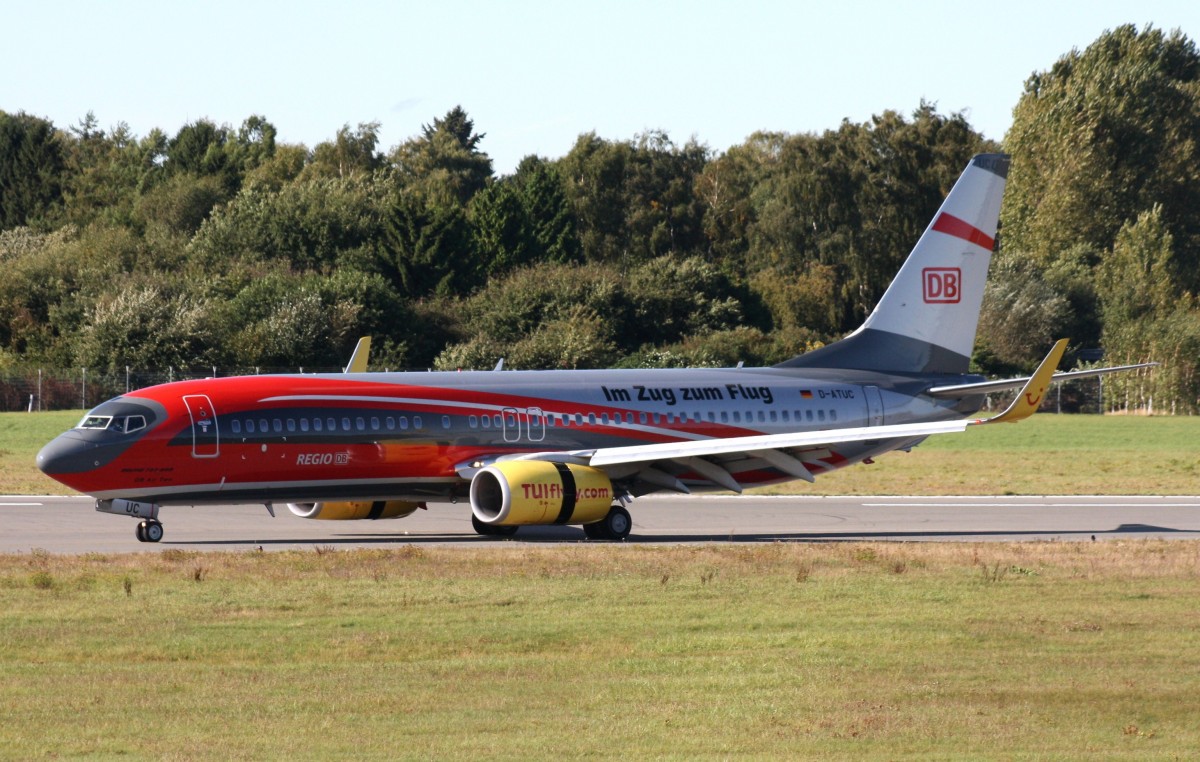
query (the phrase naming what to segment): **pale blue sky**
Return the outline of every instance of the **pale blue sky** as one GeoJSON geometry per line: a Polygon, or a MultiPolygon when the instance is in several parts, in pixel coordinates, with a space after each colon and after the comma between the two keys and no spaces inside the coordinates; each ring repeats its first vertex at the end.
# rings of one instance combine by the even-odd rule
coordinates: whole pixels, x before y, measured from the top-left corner
{"type": "Polygon", "coordinates": [[[458,103],[468,110],[499,173],[510,172],[524,155],[563,156],[582,132],[594,131],[607,139],[628,139],[647,129],[665,129],[678,144],[693,136],[720,152],[760,129],[799,133],[836,128],[844,117],[859,122],[890,107],[909,115],[924,97],[945,113],[962,110],[987,137],[1002,139],[1028,74],[1049,68],[1064,52],[1089,45],[1103,30],[1127,23],[1180,30],[1200,42],[1200,3],[1195,0],[1140,0],[1136,2],[905,2],[623,1],[588,3],[539,0],[434,2],[227,2],[97,2],[0,2],[0,110],[36,114],[67,128],[91,109],[105,128],[124,120],[140,137],[156,126],[173,135],[186,122],[203,117],[236,126],[252,113],[264,114],[278,128],[281,140],[315,146],[347,123],[381,121],[381,149],[391,148],[458,103]]]}

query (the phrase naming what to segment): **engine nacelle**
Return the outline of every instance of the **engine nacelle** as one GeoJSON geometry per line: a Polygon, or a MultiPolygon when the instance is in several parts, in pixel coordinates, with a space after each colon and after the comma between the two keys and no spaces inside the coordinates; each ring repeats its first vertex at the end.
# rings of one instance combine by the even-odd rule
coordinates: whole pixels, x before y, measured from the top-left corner
{"type": "Polygon", "coordinates": [[[426,507],[424,503],[391,500],[393,501],[343,501],[308,503],[290,503],[286,506],[294,515],[307,519],[332,520],[365,520],[403,518],[410,515],[419,508],[426,507]]]}
{"type": "Polygon", "coordinates": [[[503,526],[565,524],[585,524],[599,521],[607,515],[613,499],[612,483],[603,471],[585,466],[534,460],[524,461],[500,461],[482,469],[473,476],[470,488],[470,503],[475,517],[484,524],[503,526]]]}

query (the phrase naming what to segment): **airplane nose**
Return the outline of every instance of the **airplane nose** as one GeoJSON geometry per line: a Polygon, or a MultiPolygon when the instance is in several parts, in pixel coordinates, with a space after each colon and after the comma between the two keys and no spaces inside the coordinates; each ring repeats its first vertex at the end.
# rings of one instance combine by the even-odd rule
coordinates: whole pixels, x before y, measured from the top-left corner
{"type": "Polygon", "coordinates": [[[99,452],[102,448],[95,443],[86,441],[73,432],[67,432],[57,437],[41,449],[37,456],[37,466],[45,474],[52,477],[59,474],[77,473],[87,471],[97,467],[102,459],[99,452]]]}

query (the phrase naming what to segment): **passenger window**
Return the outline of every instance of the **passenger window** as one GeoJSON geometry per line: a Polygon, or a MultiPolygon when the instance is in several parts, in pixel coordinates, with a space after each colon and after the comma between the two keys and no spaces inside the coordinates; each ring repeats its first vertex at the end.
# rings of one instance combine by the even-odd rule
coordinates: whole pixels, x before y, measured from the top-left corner
{"type": "Polygon", "coordinates": [[[310,426],[309,419],[305,418],[301,418],[299,424],[300,422],[300,428],[302,432],[309,432],[310,426]]]}
{"type": "Polygon", "coordinates": [[[372,417],[370,420],[371,429],[374,431],[380,431],[380,421],[378,417],[372,417]]]}
{"type": "Polygon", "coordinates": [[[647,415],[644,411],[639,414],[639,421],[642,425],[647,423],[647,415]]]}
{"type": "Polygon", "coordinates": [[[442,425],[444,429],[449,429],[451,425],[451,420],[449,416],[445,415],[442,418],[442,425]]]}
{"type": "Polygon", "coordinates": [[[365,421],[363,417],[357,417],[355,423],[356,421],[357,431],[366,431],[366,425],[365,421]]]}
{"type": "Polygon", "coordinates": [[[812,410],[808,410],[806,411],[805,412],[805,416],[807,421],[812,422],[814,418],[812,410]]]}
{"type": "Polygon", "coordinates": [[[602,415],[601,413],[601,423],[605,425],[609,424],[609,417],[607,413],[603,413],[602,415]]]}
{"type": "Polygon", "coordinates": [[[351,420],[347,417],[342,417],[342,430],[348,432],[352,430],[351,424],[351,420]]]}
{"type": "Polygon", "coordinates": [[[319,432],[323,431],[323,420],[318,417],[313,419],[313,427],[314,431],[319,432]]]}
{"type": "Polygon", "coordinates": [[[468,419],[469,425],[472,430],[478,428],[478,417],[475,415],[470,415],[468,419]]]}
{"type": "Polygon", "coordinates": [[[818,419],[820,422],[824,422],[826,417],[825,415],[825,411],[823,410],[819,410],[818,413],[818,419]]]}
{"type": "Polygon", "coordinates": [[[396,425],[394,417],[388,416],[386,419],[385,423],[387,430],[392,431],[396,430],[396,425]]]}
{"type": "Polygon", "coordinates": [[[485,415],[481,417],[482,421],[482,427],[485,429],[491,429],[491,415],[485,415]]]}
{"type": "Polygon", "coordinates": [[[251,434],[256,433],[255,423],[253,419],[247,419],[246,425],[247,433],[251,434]]]}
{"type": "Polygon", "coordinates": [[[296,431],[296,424],[294,419],[287,419],[286,424],[288,432],[293,433],[296,431]]]}
{"type": "Polygon", "coordinates": [[[423,422],[421,416],[414,416],[413,421],[414,428],[419,429],[423,429],[423,422]]]}
{"type": "Polygon", "coordinates": [[[273,419],[273,429],[275,433],[282,433],[283,429],[282,420],[280,419],[273,419]]]}
{"type": "Polygon", "coordinates": [[[231,421],[231,429],[234,434],[241,434],[241,424],[239,420],[235,419],[231,421]]]}
{"type": "Polygon", "coordinates": [[[401,430],[407,430],[409,427],[409,422],[407,416],[399,416],[399,425],[401,430]]]}
{"type": "Polygon", "coordinates": [[[335,418],[330,417],[326,419],[326,429],[330,432],[337,432],[337,424],[335,418]]]}
{"type": "Polygon", "coordinates": [[[259,419],[259,429],[261,433],[266,434],[270,431],[269,425],[266,419],[259,419]]]}

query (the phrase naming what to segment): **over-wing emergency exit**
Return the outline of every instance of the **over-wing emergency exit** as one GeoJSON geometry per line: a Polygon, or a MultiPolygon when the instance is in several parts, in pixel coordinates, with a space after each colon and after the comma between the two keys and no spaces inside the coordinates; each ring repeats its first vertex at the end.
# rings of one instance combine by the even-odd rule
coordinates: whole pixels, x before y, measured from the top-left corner
{"type": "Polygon", "coordinates": [[[362,341],[342,374],[228,377],[177,382],[144,389],[104,402],[40,452],[37,465],[53,479],[96,498],[99,510],[138,518],[138,540],[156,542],[163,536],[160,507],[222,503],[283,505],[302,518],[340,520],[402,518],[432,503],[469,503],[475,530],[484,535],[509,535],[525,524],[580,524],[589,538],[625,539],[633,526],[626,506],[636,497],[658,491],[732,490],[815,476],[896,450],[911,448],[930,435],[963,431],[974,424],[1018,420],[1033,413],[1052,380],[1140,367],[1108,368],[1053,376],[1067,343],[1059,341],[1032,377],[990,382],[968,372],[1009,162],[1007,155],[974,156],[864,325],[843,339],[770,368],[367,373],[368,340],[362,341]],[[975,418],[987,392],[1024,386],[1011,408],[989,422],[975,418]]]}

